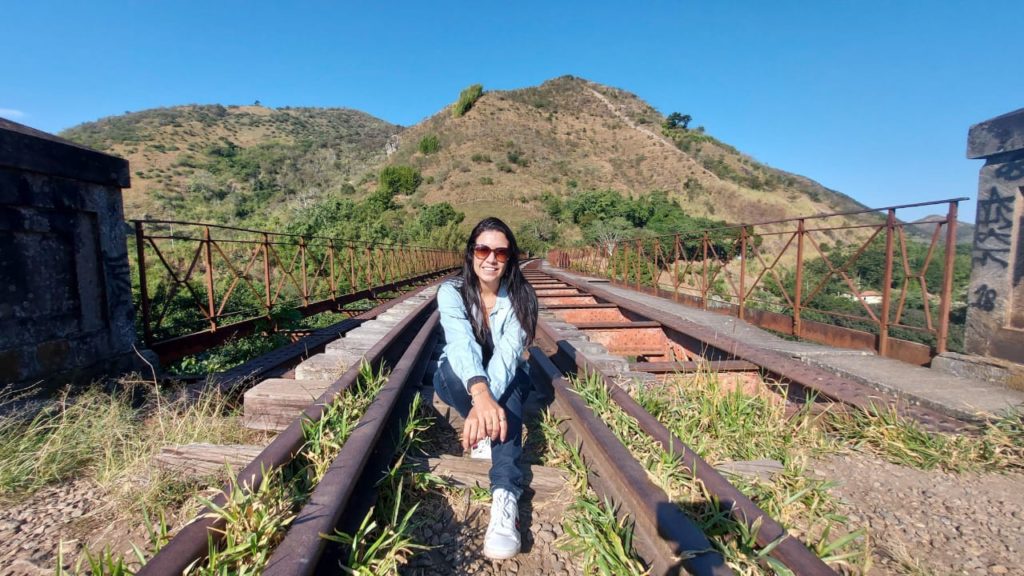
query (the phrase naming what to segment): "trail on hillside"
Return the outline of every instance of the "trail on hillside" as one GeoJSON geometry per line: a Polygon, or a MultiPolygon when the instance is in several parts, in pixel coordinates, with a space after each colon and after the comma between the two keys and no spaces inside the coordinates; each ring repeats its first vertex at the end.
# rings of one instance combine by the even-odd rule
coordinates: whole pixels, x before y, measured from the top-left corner
{"type": "Polygon", "coordinates": [[[685,159],[707,175],[712,176],[717,180],[717,176],[696,162],[693,157],[681,150],[672,142],[663,135],[655,132],[645,127],[638,125],[622,112],[605,96],[588,85],[587,89],[611,111],[618,119],[622,121],[631,128],[645,134],[650,138],[661,144],[666,146],[676,153],[684,157],[685,159]]]}

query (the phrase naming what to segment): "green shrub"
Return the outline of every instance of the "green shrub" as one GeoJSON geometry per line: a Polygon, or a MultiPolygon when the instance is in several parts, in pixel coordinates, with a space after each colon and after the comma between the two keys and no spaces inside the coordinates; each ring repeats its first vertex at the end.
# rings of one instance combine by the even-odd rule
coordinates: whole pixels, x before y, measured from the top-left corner
{"type": "Polygon", "coordinates": [[[480,184],[485,185],[493,185],[494,183],[493,179],[490,177],[481,177],[480,180],[480,184]]]}
{"type": "Polygon", "coordinates": [[[483,88],[481,84],[475,84],[468,87],[461,92],[458,100],[455,104],[453,110],[453,116],[457,118],[462,116],[469,111],[476,101],[480,98],[483,93],[483,88]]]}
{"type": "Polygon", "coordinates": [[[419,141],[418,148],[421,153],[428,155],[438,151],[440,147],[439,139],[436,135],[432,134],[425,136],[419,141]]]}
{"type": "Polygon", "coordinates": [[[387,166],[381,170],[378,180],[380,189],[393,195],[398,194],[404,194],[408,195],[414,193],[422,181],[422,175],[414,168],[409,166],[399,165],[394,166],[387,166]]]}
{"type": "Polygon", "coordinates": [[[524,167],[528,166],[528,161],[523,155],[522,151],[518,149],[514,149],[507,152],[507,160],[513,164],[518,165],[524,167]]]}
{"type": "Polygon", "coordinates": [[[478,163],[488,163],[493,162],[489,155],[478,153],[476,153],[471,156],[471,161],[478,163]]]}

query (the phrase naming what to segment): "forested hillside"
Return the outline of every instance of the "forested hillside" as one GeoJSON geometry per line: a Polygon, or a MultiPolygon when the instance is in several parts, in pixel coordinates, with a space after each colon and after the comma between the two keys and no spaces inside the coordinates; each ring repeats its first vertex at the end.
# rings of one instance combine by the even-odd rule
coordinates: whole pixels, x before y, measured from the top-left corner
{"type": "Polygon", "coordinates": [[[147,217],[210,221],[224,223],[274,224],[291,220],[297,212],[315,205],[328,194],[353,191],[352,184],[373,171],[385,158],[384,148],[387,141],[402,128],[356,110],[297,108],[272,109],[260,106],[193,105],[134,112],[81,125],[60,134],[68,139],[130,160],[133,187],[125,192],[125,209],[127,218],[147,217]]]}
{"type": "Polygon", "coordinates": [[[451,105],[415,126],[405,129],[361,112],[346,109],[270,108],[259,106],[185,106],[132,113],[78,126],[61,135],[83,144],[130,159],[134,186],[125,193],[126,216],[204,221],[314,232],[330,230],[346,237],[376,240],[433,241],[446,237],[439,228],[460,223],[463,229],[484,215],[500,215],[522,230],[524,243],[536,251],[554,243],[592,241],[601,229],[622,236],[644,230],[666,233],[722,222],[746,222],[860,208],[855,201],[808,179],[766,166],[711,136],[691,115],[677,111],[664,115],[631,93],[568,76],[525,89],[487,92],[480,86],[470,87],[451,105]],[[610,205],[585,217],[570,207],[600,198],[610,205]],[[648,218],[637,207],[653,210],[648,218]]]}

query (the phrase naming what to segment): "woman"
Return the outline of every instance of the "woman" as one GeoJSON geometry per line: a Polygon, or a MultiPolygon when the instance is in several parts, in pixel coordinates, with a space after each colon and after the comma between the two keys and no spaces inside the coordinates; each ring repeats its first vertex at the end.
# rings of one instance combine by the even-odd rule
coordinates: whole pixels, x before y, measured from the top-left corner
{"type": "Polygon", "coordinates": [[[505,223],[496,218],[486,218],[474,227],[467,242],[461,276],[444,284],[438,289],[437,300],[445,343],[434,378],[435,391],[443,401],[457,410],[465,420],[461,443],[464,449],[490,447],[492,504],[490,521],[485,537],[483,553],[491,559],[508,559],[519,552],[518,499],[521,494],[522,408],[529,381],[521,355],[535,335],[538,311],[536,296],[519,269],[518,250],[513,233],[505,223]]]}

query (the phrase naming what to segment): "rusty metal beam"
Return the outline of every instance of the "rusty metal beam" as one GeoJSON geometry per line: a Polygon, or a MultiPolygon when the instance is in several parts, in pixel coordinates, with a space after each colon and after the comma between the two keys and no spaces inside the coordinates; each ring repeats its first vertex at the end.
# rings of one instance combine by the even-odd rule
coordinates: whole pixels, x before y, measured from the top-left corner
{"type": "Polygon", "coordinates": [[[608,303],[604,303],[584,304],[586,303],[574,304],[570,303],[568,304],[549,304],[544,306],[545,309],[554,311],[559,310],[582,310],[597,309],[618,308],[617,304],[608,303]]]}
{"type": "Polygon", "coordinates": [[[254,383],[270,377],[281,377],[296,364],[303,359],[323,351],[326,344],[360,325],[363,321],[375,318],[394,306],[415,296],[430,286],[424,285],[353,317],[319,330],[295,342],[269,352],[231,369],[205,377],[191,393],[195,395],[215,384],[222,392],[227,393],[238,390],[240,386],[248,382],[254,383]]]}
{"type": "Polygon", "coordinates": [[[579,446],[588,466],[592,471],[592,483],[633,519],[635,526],[635,543],[655,575],[679,574],[683,567],[689,574],[710,575],[725,575],[733,573],[696,524],[649,479],[646,471],[601,419],[597,417],[578,394],[572,393],[561,373],[539,348],[534,347],[530,349],[531,376],[554,388],[554,399],[551,406],[568,441],[579,446]]]}
{"type": "Polygon", "coordinates": [[[610,381],[592,365],[585,355],[577,350],[567,340],[558,341],[560,359],[567,365],[559,366],[563,371],[576,369],[581,373],[598,374],[610,396],[622,410],[637,421],[641,428],[659,444],[665,452],[678,456],[681,464],[700,480],[711,495],[718,500],[722,509],[730,514],[736,522],[740,522],[751,528],[760,523],[755,539],[759,547],[764,548],[779,541],[769,553],[797,574],[803,576],[834,576],[835,572],[798,540],[789,535],[783,527],[755,504],[688,446],[672,433],[663,424],[637,404],[627,392],[610,381]]]}
{"type": "MultiPolygon", "coordinates": [[[[217,327],[216,331],[206,330],[153,343],[150,349],[157,354],[162,364],[167,364],[193,354],[201,352],[218,345],[234,337],[251,334],[258,327],[266,323],[266,318],[260,317],[217,327]]],[[[377,300],[380,294],[397,290],[450,272],[450,269],[442,269],[402,280],[381,285],[317,302],[296,309],[303,318],[327,311],[338,309],[348,304],[364,300],[377,300]]]]}
{"type": "Polygon", "coordinates": [[[663,325],[656,321],[632,321],[630,322],[591,322],[574,324],[579,330],[622,330],[645,329],[660,329],[663,325]]]}
{"type": "Polygon", "coordinates": [[[631,371],[647,372],[657,374],[708,372],[713,373],[726,372],[759,371],[759,367],[751,362],[740,360],[725,360],[723,361],[707,361],[699,362],[687,361],[665,362],[635,362],[628,364],[631,371]]]}
{"type": "Polygon", "coordinates": [[[327,543],[322,536],[333,532],[340,518],[350,504],[350,498],[369,461],[373,455],[404,389],[423,361],[428,360],[436,337],[439,315],[435,310],[405,352],[373,402],[366,410],[356,427],[314,490],[308,501],[296,517],[283,541],[278,545],[263,572],[264,576],[307,576],[314,573],[327,543]]]}

